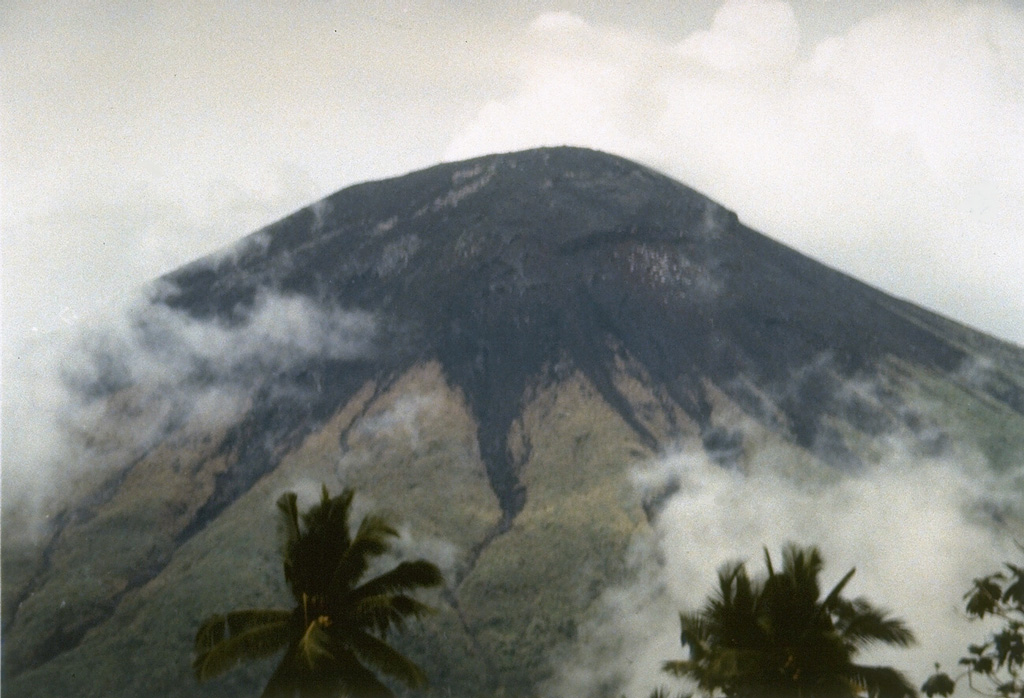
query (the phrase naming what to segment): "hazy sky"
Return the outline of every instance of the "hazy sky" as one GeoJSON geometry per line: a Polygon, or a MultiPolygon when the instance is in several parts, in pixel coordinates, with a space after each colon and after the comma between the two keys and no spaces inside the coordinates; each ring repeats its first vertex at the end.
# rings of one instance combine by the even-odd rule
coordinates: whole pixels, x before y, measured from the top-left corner
{"type": "Polygon", "coordinates": [[[1001,336],[1024,344],[1024,9],[1013,3],[793,0],[590,2],[457,2],[139,2],[118,0],[50,2],[6,2],[0,12],[0,161],[2,181],[3,324],[5,345],[68,325],[134,294],[140,284],[350,183],[394,175],[448,159],[546,144],[583,144],[633,157],[676,177],[738,212],[743,221],[865,281],[1001,336]]]}

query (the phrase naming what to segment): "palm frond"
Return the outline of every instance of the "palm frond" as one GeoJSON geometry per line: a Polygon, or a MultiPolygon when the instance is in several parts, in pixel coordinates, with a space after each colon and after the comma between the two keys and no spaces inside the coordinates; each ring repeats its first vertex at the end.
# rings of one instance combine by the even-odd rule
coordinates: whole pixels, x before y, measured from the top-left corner
{"type": "Polygon", "coordinates": [[[679,615],[681,630],[680,637],[681,643],[684,647],[690,646],[691,652],[699,648],[706,640],[710,633],[708,620],[704,614],[692,614],[680,613],[679,615]]]}
{"type": "Polygon", "coordinates": [[[300,533],[299,524],[299,517],[297,503],[297,495],[293,492],[286,492],[281,495],[277,501],[277,507],[279,511],[281,525],[283,532],[286,546],[299,538],[300,533]]]}
{"type": "Polygon", "coordinates": [[[340,690],[333,695],[357,696],[359,698],[395,698],[394,692],[377,678],[374,674],[361,663],[354,653],[346,650],[337,656],[337,683],[340,690]]]}
{"type": "Polygon", "coordinates": [[[693,674],[698,668],[697,663],[686,660],[675,660],[671,661],[665,661],[662,665],[662,670],[679,678],[695,678],[693,674]]]}
{"type": "Polygon", "coordinates": [[[285,656],[274,672],[260,698],[336,698],[340,696],[357,696],[361,698],[394,698],[393,692],[379,681],[367,668],[362,665],[351,651],[336,644],[330,660],[330,670],[311,669],[300,656],[297,643],[285,656]]]}
{"type": "Polygon", "coordinates": [[[313,669],[327,665],[333,662],[336,658],[333,639],[326,629],[326,620],[317,618],[310,622],[298,643],[296,648],[298,657],[307,669],[313,669]]]}
{"type": "MultiPolygon", "coordinates": [[[[663,686],[656,687],[649,695],[649,698],[672,698],[667,688],[663,686]]],[[[693,698],[693,694],[680,692],[675,694],[675,698],[693,698]]]]}
{"type": "Polygon", "coordinates": [[[756,675],[757,669],[763,662],[763,658],[760,652],[741,649],[727,648],[715,648],[690,676],[697,681],[698,686],[703,689],[708,690],[718,687],[724,689],[728,695],[730,687],[742,685],[749,680],[749,676],[756,675]]]}
{"type": "Polygon", "coordinates": [[[294,611],[287,609],[245,609],[229,612],[224,616],[228,630],[228,634],[232,636],[245,632],[252,628],[273,623],[290,621],[294,615],[294,611]]]}
{"type": "Polygon", "coordinates": [[[763,596],[762,586],[750,579],[743,564],[739,563],[730,563],[719,570],[719,585],[716,592],[707,602],[700,615],[704,618],[708,635],[727,646],[735,648],[756,646],[763,641],[763,629],[758,622],[759,609],[763,596]]]}
{"type": "Polygon", "coordinates": [[[330,584],[332,589],[347,589],[355,585],[368,569],[370,559],[389,551],[391,539],[398,537],[398,533],[382,516],[370,515],[362,520],[355,536],[334,567],[331,575],[330,584]]]}
{"type": "Polygon", "coordinates": [[[201,682],[219,675],[229,670],[242,660],[257,659],[271,656],[287,645],[290,637],[290,613],[288,618],[257,624],[248,625],[244,631],[224,637],[224,628],[227,624],[225,618],[221,616],[221,630],[215,630],[212,617],[200,630],[201,638],[197,635],[196,646],[198,653],[193,663],[193,669],[197,679],[201,682]],[[221,639],[210,646],[210,640],[220,635],[221,639]]]}
{"type": "Polygon", "coordinates": [[[822,607],[827,610],[831,610],[835,604],[839,601],[842,591],[852,578],[856,571],[855,567],[849,570],[844,576],[833,588],[822,603],[822,607]]]}
{"type": "Polygon", "coordinates": [[[437,566],[425,560],[418,560],[409,562],[402,562],[393,569],[370,580],[353,590],[349,596],[354,603],[365,597],[439,586],[445,582],[442,574],[437,566]]]}
{"type": "Polygon", "coordinates": [[[294,588],[295,583],[294,574],[295,563],[294,556],[294,549],[300,539],[299,517],[297,505],[297,495],[293,492],[286,492],[276,501],[279,512],[280,527],[283,535],[282,552],[283,567],[285,579],[289,586],[294,588]]]}
{"type": "Polygon", "coordinates": [[[852,601],[843,601],[835,604],[832,610],[836,618],[836,628],[845,642],[859,649],[878,643],[904,647],[912,646],[916,641],[916,637],[903,620],[889,616],[888,611],[874,606],[861,597],[852,601]]]}
{"type": "Polygon", "coordinates": [[[287,651],[271,676],[261,695],[261,698],[293,698],[301,686],[301,677],[296,659],[296,647],[294,646],[287,651]]]}
{"type": "Polygon", "coordinates": [[[290,492],[281,498],[280,505],[287,517],[290,537],[286,543],[284,558],[285,576],[296,602],[303,603],[304,599],[322,597],[331,593],[331,583],[335,570],[350,548],[350,539],[347,519],[354,492],[347,489],[333,499],[324,487],[320,502],[301,515],[301,524],[297,523],[294,497],[290,492]]]}
{"type": "Polygon", "coordinates": [[[414,689],[424,688],[427,684],[427,677],[420,667],[386,643],[378,638],[364,632],[357,632],[352,634],[347,638],[356,654],[363,662],[372,666],[384,674],[400,681],[408,687],[414,689]]]}
{"type": "Polygon", "coordinates": [[[435,609],[406,595],[392,595],[385,594],[363,598],[352,608],[352,625],[359,629],[372,628],[378,635],[385,636],[392,628],[403,630],[405,626],[405,619],[411,617],[418,620],[428,615],[435,613],[435,609]]]}
{"type": "Polygon", "coordinates": [[[320,503],[310,508],[302,517],[307,533],[318,537],[325,541],[330,541],[337,550],[345,550],[351,542],[348,525],[348,521],[351,504],[354,498],[354,490],[347,488],[335,497],[331,497],[325,485],[322,485],[321,498],[320,503]]]}
{"type": "Polygon", "coordinates": [[[820,596],[820,590],[818,579],[824,565],[824,561],[819,549],[814,546],[803,547],[790,543],[783,548],[783,567],[782,576],[786,577],[796,593],[805,598],[810,598],[816,601],[820,596]]]}
{"type": "Polygon", "coordinates": [[[914,698],[918,695],[915,686],[899,671],[890,667],[883,667],[856,665],[851,665],[851,678],[870,698],[914,698]]]}
{"type": "Polygon", "coordinates": [[[324,487],[319,504],[314,505],[301,516],[301,524],[297,538],[291,540],[286,550],[285,561],[286,578],[296,600],[300,601],[305,597],[323,596],[329,592],[333,573],[341,560],[349,549],[351,543],[347,518],[354,494],[352,490],[344,490],[340,495],[332,498],[324,487]]]}
{"type": "Polygon", "coordinates": [[[734,593],[734,587],[738,576],[746,576],[745,565],[741,562],[730,562],[722,566],[718,572],[718,590],[712,602],[716,601],[722,604],[727,605],[731,604],[734,593]]]}
{"type": "Polygon", "coordinates": [[[216,614],[211,616],[202,622],[196,634],[194,642],[194,652],[197,654],[205,654],[218,644],[223,641],[226,635],[226,617],[222,614],[216,614]]]}

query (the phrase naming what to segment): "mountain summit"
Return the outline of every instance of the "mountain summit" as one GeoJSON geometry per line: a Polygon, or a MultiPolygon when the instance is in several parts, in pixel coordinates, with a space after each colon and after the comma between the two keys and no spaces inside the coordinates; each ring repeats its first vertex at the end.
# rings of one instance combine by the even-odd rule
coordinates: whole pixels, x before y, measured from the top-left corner
{"type": "MultiPolygon", "coordinates": [[[[189,638],[200,617],[238,605],[238,590],[255,605],[279,593],[271,505],[281,490],[322,481],[349,485],[408,524],[411,538],[445,558],[449,582],[439,602],[444,610],[405,649],[427,669],[438,695],[532,695],[552,676],[552,653],[573,646],[603,590],[627,578],[626,550],[658,514],[659,501],[671,491],[639,492],[630,476],[637,465],[671,447],[701,451],[722,467],[745,471],[765,442],[786,448],[796,467],[855,469],[871,458],[875,441],[899,433],[926,454],[942,452],[969,436],[999,468],[1016,464],[1024,450],[1024,352],[901,301],[827,268],[744,226],[733,213],[685,186],[636,163],[582,148],[550,148],[479,158],[347,188],[159,281],[150,306],[135,325],[145,347],[165,344],[168,316],[191,328],[215,328],[218,337],[247,336],[272,307],[294,313],[314,310],[318,341],[271,361],[274,341],[255,349],[226,345],[244,357],[227,363],[212,354],[190,359],[181,379],[204,392],[228,382],[238,400],[214,417],[190,404],[103,474],[83,482],[44,540],[16,557],[29,570],[4,574],[4,686],[13,695],[244,695],[260,682],[258,670],[197,689],[188,677],[189,638]],[[123,664],[129,647],[139,666],[123,664]]],[[[110,427],[103,438],[121,445],[137,436],[117,433],[124,414],[158,411],[113,357],[87,388],[107,405],[110,427]]]]}
{"type": "MultiPolygon", "coordinates": [[[[681,412],[695,425],[708,448],[724,447],[729,438],[712,425],[709,384],[801,445],[832,459],[857,459],[830,421],[838,416],[874,433],[898,426],[892,414],[849,403],[840,396],[839,381],[875,372],[884,361],[900,360],[945,373],[958,371],[971,356],[971,348],[950,340],[947,324],[812,261],[740,224],[736,215],[696,192],[646,168],[606,154],[572,147],[530,151],[441,166],[401,178],[349,188],[260,232],[220,261],[202,261],[168,277],[171,287],[162,302],[199,317],[227,320],[247,312],[263,293],[294,294],[372,312],[387,325],[388,339],[374,361],[373,374],[400,375],[419,362],[438,361],[447,380],[462,392],[478,426],[479,446],[493,487],[509,517],[522,507],[524,495],[509,446],[510,427],[520,417],[526,389],[560,372],[579,371],[650,448],[660,443],[616,380],[617,374],[640,374],[663,394],[665,415],[681,412]]],[[[998,396],[1018,411],[1024,409],[1024,392],[1008,389],[998,396]]],[[[330,412],[352,397],[350,392],[328,396],[330,412]]]]}

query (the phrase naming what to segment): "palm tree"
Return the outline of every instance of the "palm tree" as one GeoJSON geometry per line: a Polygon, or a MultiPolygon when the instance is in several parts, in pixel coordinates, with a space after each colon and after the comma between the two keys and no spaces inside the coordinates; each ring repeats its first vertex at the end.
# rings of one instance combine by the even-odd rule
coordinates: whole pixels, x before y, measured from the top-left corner
{"type": "Polygon", "coordinates": [[[419,618],[433,610],[409,595],[416,589],[441,585],[443,578],[435,564],[422,560],[401,563],[390,570],[361,583],[372,559],[388,551],[397,531],[378,515],[365,516],[352,537],[348,522],[354,491],[347,489],[333,499],[324,485],[320,502],[299,517],[296,493],[286,492],[277,502],[284,533],[283,559],[284,575],[296,605],[290,609],[249,609],[213,616],[203,622],[196,635],[193,668],[201,683],[234,667],[242,660],[268,657],[285,650],[263,693],[263,697],[287,698],[349,695],[370,698],[391,698],[394,693],[377,678],[376,672],[395,678],[411,688],[425,687],[426,677],[420,668],[385,642],[390,629],[401,630],[407,617],[419,618]]]}
{"type": "Polygon", "coordinates": [[[688,660],[665,662],[664,671],[690,679],[708,696],[721,695],[731,698],[849,698],[860,696],[883,698],[903,698],[916,695],[915,689],[901,673],[890,667],[866,666],[853,662],[857,651],[878,643],[906,647],[914,642],[914,636],[902,620],[894,619],[862,598],[847,600],[841,594],[855,572],[852,568],[823,599],[818,580],[824,560],[816,547],[801,548],[791,544],[783,550],[783,568],[777,572],[766,549],[767,577],[751,580],[742,564],[731,564],[720,569],[718,588],[698,613],[680,614],[683,646],[689,648],[688,660]]]}

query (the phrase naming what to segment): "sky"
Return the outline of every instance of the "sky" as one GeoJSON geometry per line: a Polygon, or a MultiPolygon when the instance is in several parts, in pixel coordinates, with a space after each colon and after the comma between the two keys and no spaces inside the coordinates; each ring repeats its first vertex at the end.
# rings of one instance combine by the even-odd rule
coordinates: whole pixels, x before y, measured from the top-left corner
{"type": "Polygon", "coordinates": [[[1011,341],[1024,342],[1024,8],[1003,2],[773,0],[601,3],[578,1],[463,4],[343,1],[139,3],[123,1],[14,2],[0,10],[0,207],[5,364],[15,372],[28,340],[89,321],[96,313],[134,298],[144,283],[351,183],[393,176],[446,160],[543,145],[582,144],[630,157],[668,173],[736,211],[745,223],[878,287],[1011,341]]]}

